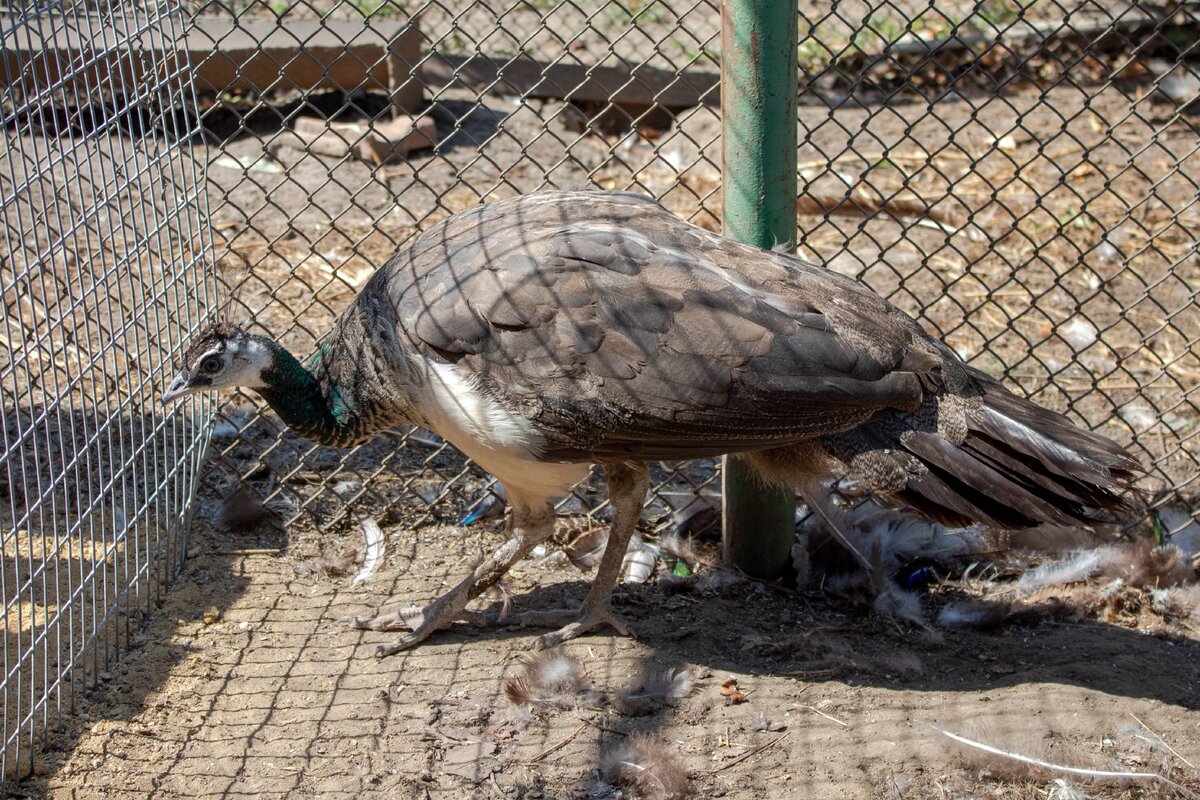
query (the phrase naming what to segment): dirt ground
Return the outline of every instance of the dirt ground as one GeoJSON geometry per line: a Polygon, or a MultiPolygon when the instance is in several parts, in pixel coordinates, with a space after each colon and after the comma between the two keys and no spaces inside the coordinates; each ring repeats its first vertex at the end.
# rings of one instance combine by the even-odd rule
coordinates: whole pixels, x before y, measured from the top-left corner
{"type": "MultiPolygon", "coordinates": [[[[1110,623],[1062,620],[983,633],[900,627],[828,597],[745,583],[702,594],[673,592],[658,582],[621,588],[616,604],[637,632],[637,641],[600,634],[567,645],[599,691],[612,694],[654,671],[686,667],[696,684],[678,704],[643,717],[625,717],[602,699],[538,714],[525,725],[504,693],[505,680],[519,673],[535,632],[458,627],[411,652],[376,661],[372,651],[391,635],[354,631],[342,618],[429,601],[500,538],[498,523],[464,529],[449,525],[485,490],[485,480],[435,439],[389,438],[348,453],[313,448],[283,434],[244,397],[227,406],[211,451],[186,569],[132,641],[132,651],[74,704],[21,795],[57,798],[221,797],[616,798],[598,770],[632,735],[643,731],[683,761],[695,797],[1067,797],[1051,777],[967,756],[934,727],[1026,754],[1102,769],[1166,771],[1196,791],[1200,749],[1200,643],[1194,630],[1129,617],[1110,623]],[[359,546],[356,513],[381,522],[389,547],[383,571],[360,587],[314,566],[325,548],[359,546]],[[222,534],[209,525],[217,500],[241,477],[289,522],[287,533],[222,534]],[[728,706],[720,684],[733,677],[748,702],[728,706]],[[1150,730],[1174,750],[1148,745],[1150,730]]],[[[1085,64],[1056,86],[1013,84],[998,94],[949,93],[934,106],[912,93],[873,103],[848,102],[838,87],[809,87],[799,125],[801,180],[808,198],[851,200],[836,213],[804,210],[797,224],[802,253],[865,281],[920,318],[972,363],[1119,439],[1152,464],[1151,487],[1195,494],[1200,270],[1194,174],[1200,163],[1194,119],[1154,90],[1154,71],[1089,83],[1085,64]]],[[[218,255],[241,254],[250,264],[233,313],[306,353],[377,264],[432,221],[486,199],[581,182],[653,193],[675,212],[709,228],[719,224],[720,119],[712,106],[683,112],[663,131],[580,132],[579,110],[559,103],[430,89],[440,144],[401,163],[375,166],[278,148],[279,112],[233,120],[213,113],[204,158],[218,255]]],[[[609,3],[599,16],[572,3],[519,4],[507,15],[472,2],[471,13],[444,31],[429,17],[430,45],[445,52],[547,53],[556,25],[589,35],[578,57],[639,60],[652,42],[656,64],[712,66],[713,6],[649,19],[663,4],[609,3]],[[498,24],[518,33],[509,41],[488,40],[498,24]],[[641,32],[617,38],[635,15],[641,32]]],[[[572,568],[530,560],[515,570],[511,588],[519,609],[578,604],[587,580],[572,568]]],[[[851,34],[868,7],[842,3],[842,14],[814,24],[804,40],[835,41],[830,25],[851,34]]],[[[1080,784],[1096,797],[1171,796],[1165,788],[1080,784]]],[[[1030,3],[1033,21],[1056,17],[1057,3],[1030,3]]],[[[683,483],[712,485],[712,469],[703,465],[683,483]]],[[[948,23],[931,5],[923,16],[931,31],[948,23]]],[[[829,63],[829,50],[809,48],[815,69],[829,63]]],[[[576,510],[596,509],[601,496],[584,494],[576,510]]],[[[873,23],[885,39],[897,32],[886,17],[873,23]]]]}
{"type": "MultiPolygon", "coordinates": [[[[801,798],[1035,797],[1055,787],[1050,777],[1007,771],[962,755],[934,726],[1021,752],[1086,767],[1158,770],[1165,757],[1144,748],[1143,723],[1175,750],[1164,759],[1174,778],[1200,789],[1193,765],[1200,763],[1200,639],[1183,629],[1079,621],[1008,627],[993,634],[903,628],[822,597],[742,582],[717,593],[675,593],[656,583],[618,588],[617,607],[635,626],[637,641],[600,633],[566,645],[597,690],[611,694],[665,668],[689,669],[696,685],[678,704],[647,716],[625,717],[601,698],[564,710],[540,712],[524,727],[502,688],[529,654],[532,631],[459,626],[413,650],[378,661],[373,648],[393,635],[353,630],[342,618],[424,601],[439,593],[483,551],[499,542],[500,527],[389,529],[387,562],[375,577],[357,588],[312,566],[324,547],[357,543],[314,534],[231,536],[198,524],[188,566],[129,655],[54,736],[44,773],[25,795],[55,798],[338,798],[611,798],[620,796],[597,776],[598,765],[637,731],[675,753],[691,776],[690,797],[801,798]],[[719,687],[732,676],[748,698],[729,706],[719,687]]],[[[528,560],[515,569],[511,586],[517,609],[558,607],[581,600],[586,586],[580,572],[528,560]]],[[[1142,787],[1082,787],[1100,797],[1172,796],[1142,787]]]]}

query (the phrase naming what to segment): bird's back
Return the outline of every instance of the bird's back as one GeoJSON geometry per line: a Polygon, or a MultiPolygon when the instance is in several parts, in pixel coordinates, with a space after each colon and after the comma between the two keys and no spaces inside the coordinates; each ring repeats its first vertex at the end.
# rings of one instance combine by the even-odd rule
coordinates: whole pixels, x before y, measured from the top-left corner
{"type": "Polygon", "coordinates": [[[431,228],[380,270],[358,300],[374,314],[394,311],[396,330],[412,350],[476,374],[501,401],[533,420],[546,435],[548,456],[585,459],[619,456],[688,457],[775,446],[851,427],[883,408],[916,408],[930,382],[941,380],[944,352],[910,319],[859,283],[793,257],[742,245],[686,223],[647,198],[626,192],[549,192],[505,200],[463,212],[431,228]]]}
{"type": "Polygon", "coordinates": [[[1014,527],[1041,522],[1088,522],[1112,510],[1121,512],[1137,463],[1120,447],[1010,393],[991,378],[971,370],[909,317],[862,284],[791,255],[749,247],[688,224],[644,196],[611,192],[547,192],[493,203],[455,215],[423,233],[375,274],[347,315],[351,339],[387,355],[359,359],[362,363],[424,365],[469,387],[472,404],[528,432],[531,457],[546,462],[678,459],[746,452],[766,477],[796,485],[839,460],[865,482],[946,521],[981,520],[1014,527]]]}

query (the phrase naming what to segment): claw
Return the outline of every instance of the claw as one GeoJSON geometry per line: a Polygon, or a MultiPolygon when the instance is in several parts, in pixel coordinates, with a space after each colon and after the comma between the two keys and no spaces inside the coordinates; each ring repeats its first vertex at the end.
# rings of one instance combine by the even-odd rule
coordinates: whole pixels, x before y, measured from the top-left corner
{"type": "Polygon", "coordinates": [[[355,615],[343,618],[357,629],[379,631],[404,630],[415,630],[425,622],[425,609],[410,608],[388,614],[371,617],[364,617],[355,615]]]}
{"type": "Polygon", "coordinates": [[[375,657],[380,659],[400,652],[410,648],[425,640],[433,631],[429,630],[421,633],[415,632],[401,638],[395,642],[390,644],[381,644],[376,647],[375,653],[375,657]]]}
{"type": "Polygon", "coordinates": [[[427,639],[432,633],[448,628],[456,619],[476,624],[486,624],[489,618],[483,612],[463,610],[456,613],[439,599],[422,609],[412,608],[370,618],[356,616],[348,619],[356,628],[375,631],[410,630],[408,634],[391,644],[379,645],[375,652],[376,657],[380,658],[406,650],[427,639]]]}
{"type": "MultiPolygon", "coordinates": [[[[456,614],[435,601],[424,609],[412,609],[388,616],[404,615],[412,632],[392,643],[376,646],[375,657],[382,658],[406,650],[422,642],[435,632],[446,629],[457,619],[465,620],[469,622],[477,622],[486,618],[481,612],[463,611],[456,614]]],[[[371,628],[375,630],[382,630],[387,628],[371,628]]]]}

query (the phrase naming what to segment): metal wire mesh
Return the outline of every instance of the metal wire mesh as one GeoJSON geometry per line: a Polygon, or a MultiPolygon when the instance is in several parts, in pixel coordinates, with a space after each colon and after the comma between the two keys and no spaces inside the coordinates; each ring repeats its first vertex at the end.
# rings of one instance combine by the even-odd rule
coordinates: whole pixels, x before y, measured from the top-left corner
{"type": "Polygon", "coordinates": [[[4,628],[2,781],[29,774],[32,753],[77,693],[102,678],[184,555],[184,532],[205,443],[203,402],[191,417],[159,413],[157,392],[184,338],[210,303],[200,256],[202,194],[197,165],[184,147],[191,135],[188,118],[174,112],[188,106],[187,64],[174,58],[184,21],[176,7],[118,2],[86,8],[67,2],[4,10],[0,20],[2,147],[0,151],[0,298],[0,387],[4,396],[0,458],[0,583],[4,628]]]}
{"type": "MultiPolygon", "coordinates": [[[[1196,218],[1195,38],[1193,6],[1073,0],[988,0],[937,5],[906,2],[800,4],[800,252],[859,278],[923,321],[971,363],[1132,446],[1150,467],[1149,488],[1192,496],[1197,473],[1196,218]]],[[[327,19],[371,29],[387,23],[420,41],[389,89],[395,95],[419,87],[426,102],[414,111],[438,122],[434,147],[382,164],[298,148],[288,129],[302,114],[357,121],[363,137],[387,120],[388,100],[365,82],[335,91],[289,81],[284,73],[306,50],[277,56],[281,77],[268,91],[214,99],[201,116],[210,141],[208,178],[220,250],[246,259],[249,277],[235,280],[238,312],[300,352],[308,350],[375,267],[425,226],[473,204],[536,189],[584,182],[651,193],[681,216],[713,229],[720,225],[719,6],[707,0],[518,0],[502,5],[434,0],[411,6],[386,2],[206,5],[200,13],[222,15],[232,30],[327,19]]],[[[227,408],[219,433],[217,488],[248,480],[290,512],[324,526],[338,524],[349,505],[362,505],[398,523],[457,519],[486,489],[485,479],[435,436],[404,432],[347,453],[324,451],[280,430],[244,397],[227,408]]],[[[666,507],[715,490],[713,464],[656,471],[655,492],[666,507]]],[[[600,496],[585,487],[567,505],[577,511],[596,509],[600,496]]]]}
{"type": "MultiPolygon", "coordinates": [[[[705,2],[695,4],[630,6],[617,4],[424,4],[419,9],[349,4],[200,8],[202,25],[221,30],[213,15],[222,13],[231,30],[264,36],[263,17],[285,27],[309,18],[336,21],[347,45],[361,38],[349,21],[367,29],[400,20],[399,30],[420,39],[393,93],[419,86],[425,100],[416,110],[438,123],[434,147],[385,164],[318,154],[298,148],[290,130],[299,116],[312,115],[363,122],[361,135],[389,120],[387,99],[348,87],[343,92],[308,88],[281,78],[269,98],[246,95],[214,102],[201,115],[210,142],[208,175],[214,222],[238,320],[250,320],[297,352],[308,352],[373,269],[420,230],[450,214],[485,201],[552,186],[594,183],[611,188],[635,187],[659,197],[688,219],[718,228],[718,91],[713,50],[719,37],[719,6],[705,2]],[[673,105],[676,91],[690,98],[682,109],[653,102],[660,95],[673,105]],[[632,97],[634,102],[598,101],[597,91],[632,97]]],[[[321,449],[281,430],[246,397],[229,404],[216,432],[214,492],[226,495],[234,484],[250,483],[290,517],[303,516],[323,527],[340,525],[352,504],[394,522],[454,521],[488,495],[489,481],[440,439],[424,432],[398,433],[344,454],[321,449]]],[[[687,505],[698,493],[717,494],[713,463],[656,470],[656,494],[667,508],[687,505]]],[[[588,484],[563,504],[563,511],[592,513],[603,507],[603,492],[588,484]]],[[[273,55],[282,72],[304,47],[273,55]]],[[[223,64],[227,57],[216,44],[209,60],[223,64]]]]}
{"type": "MultiPolygon", "coordinates": [[[[427,225],[477,203],[551,186],[591,183],[652,193],[682,217],[716,230],[720,209],[719,6],[712,0],[472,0],[258,2],[194,5],[186,22],[171,6],[55,3],[0,15],[4,82],[0,189],[5,227],[0,273],[4,304],[0,380],[5,392],[0,504],[6,644],[3,775],[23,774],[31,747],[75,689],[100,677],[183,552],[182,537],[205,454],[207,405],[165,418],[151,409],[181,343],[217,305],[198,256],[214,236],[216,276],[235,301],[230,316],[254,323],[300,354],[310,349],[374,269],[427,225]],[[435,120],[434,144],[401,157],[371,160],[355,147],[390,125],[393,108],[435,120]],[[302,115],[356,124],[339,130],[342,156],[301,146],[291,130],[302,115]],[[42,70],[12,55],[42,49],[42,70]]],[[[1096,0],[800,3],[800,251],[867,283],[919,318],[969,361],[1133,447],[1150,468],[1147,487],[1193,498],[1197,492],[1197,231],[1196,6],[1096,0]]],[[[333,527],[361,511],[400,525],[458,519],[490,491],[489,480],[445,443],[422,431],[400,431],[344,453],[316,447],[285,431],[248,396],[224,405],[203,490],[217,498],[236,485],[252,486],[289,520],[333,527]]],[[[656,465],[653,488],[661,520],[716,492],[716,464],[656,465]]],[[[566,513],[602,513],[603,491],[588,482],[563,504],[566,513]]]]}
{"type": "Polygon", "coordinates": [[[1195,7],[1103,2],[1017,4],[986,2],[958,9],[881,4],[854,14],[807,15],[802,22],[802,98],[834,110],[802,115],[801,160],[810,198],[825,217],[802,228],[805,250],[823,256],[836,269],[856,275],[920,318],[972,363],[1019,385],[1027,394],[1125,442],[1151,467],[1148,487],[1195,495],[1197,406],[1196,217],[1195,36],[1195,7]]]}

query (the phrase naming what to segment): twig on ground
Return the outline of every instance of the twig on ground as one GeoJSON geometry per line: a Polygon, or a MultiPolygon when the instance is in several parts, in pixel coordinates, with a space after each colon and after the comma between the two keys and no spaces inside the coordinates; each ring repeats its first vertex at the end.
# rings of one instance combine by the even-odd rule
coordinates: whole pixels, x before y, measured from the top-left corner
{"type": "Polygon", "coordinates": [[[591,720],[586,720],[583,722],[602,731],[610,733],[623,737],[628,737],[630,734],[615,728],[609,727],[591,720]]]}
{"type": "Polygon", "coordinates": [[[499,797],[506,798],[507,794],[499,784],[496,776],[497,772],[493,771],[490,776],[490,779],[493,786],[499,797]]]}
{"type": "Polygon", "coordinates": [[[834,717],[810,705],[804,705],[802,704],[797,707],[811,711],[844,727],[848,727],[848,723],[834,717]]]}
{"type": "Polygon", "coordinates": [[[1173,755],[1190,768],[1196,769],[1195,765],[1171,747],[1162,736],[1158,734],[1147,726],[1136,714],[1129,712],[1130,716],[1143,728],[1157,738],[1158,741],[1173,755]]]}
{"type": "MultiPolygon", "coordinates": [[[[779,673],[782,676],[798,678],[802,679],[812,677],[827,675],[833,673],[834,669],[822,669],[818,670],[801,670],[779,673]]],[[[809,688],[806,685],[805,689],[809,688]]]]}
{"type": "Polygon", "coordinates": [[[564,739],[540,752],[527,762],[527,764],[534,764],[570,743],[581,732],[587,727],[587,723],[583,722],[570,734],[564,739]]]}
{"type": "Polygon", "coordinates": [[[280,548],[250,548],[246,549],[226,549],[207,551],[210,555],[233,556],[248,556],[269,555],[276,556],[280,554],[280,548]]]}
{"type": "Polygon", "coordinates": [[[884,197],[878,192],[870,192],[859,186],[843,195],[825,195],[805,194],[797,198],[797,213],[803,215],[826,216],[838,215],[849,216],[869,216],[880,213],[900,218],[930,219],[950,233],[958,232],[959,221],[951,216],[946,210],[933,207],[916,197],[884,197]]]}
{"type": "Polygon", "coordinates": [[[730,768],[751,757],[777,744],[791,734],[789,730],[771,741],[757,747],[745,753],[726,764],[716,768],[709,770],[709,774],[715,774],[730,768]]]}

